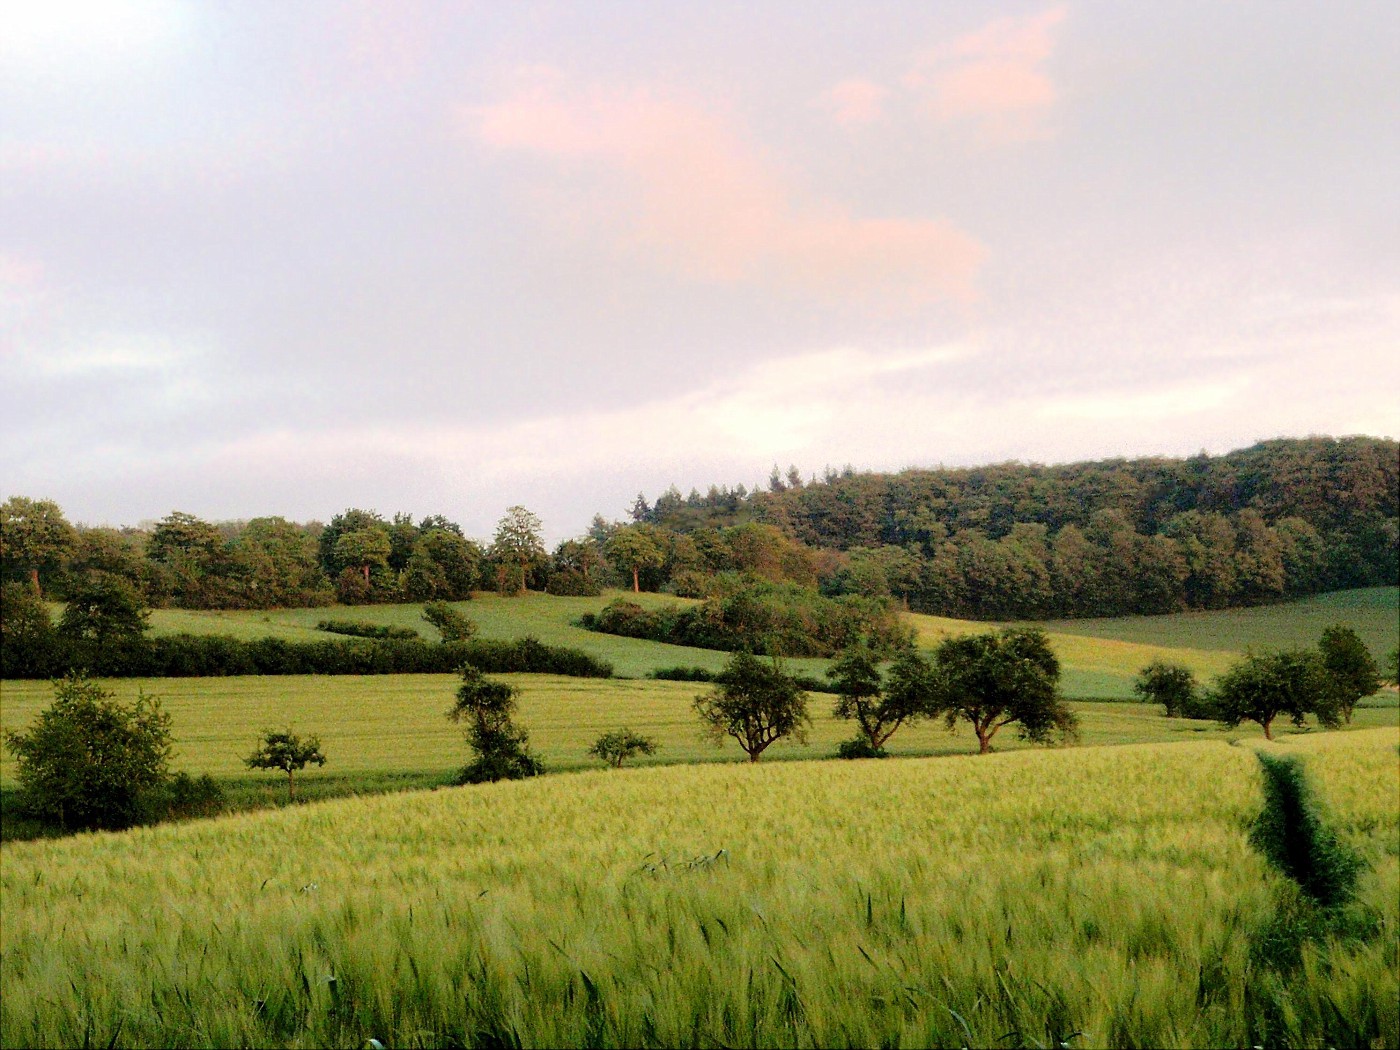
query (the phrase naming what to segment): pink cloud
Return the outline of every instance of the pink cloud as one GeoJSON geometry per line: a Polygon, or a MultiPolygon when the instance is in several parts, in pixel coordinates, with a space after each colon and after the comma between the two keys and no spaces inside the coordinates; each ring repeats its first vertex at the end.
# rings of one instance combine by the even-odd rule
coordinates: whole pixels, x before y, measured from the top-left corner
{"type": "Polygon", "coordinates": [[[822,95],[820,102],[831,114],[834,120],[843,127],[848,127],[872,123],[884,118],[884,103],[890,91],[881,85],[861,78],[850,78],[841,81],[822,95]]]}
{"type": "Polygon", "coordinates": [[[467,128],[486,146],[549,161],[562,179],[536,196],[537,205],[555,198],[553,219],[587,231],[617,249],[645,255],[690,278],[729,283],[746,283],[789,292],[869,299],[889,306],[910,307],[941,298],[968,299],[986,250],[975,240],[942,220],[859,218],[841,203],[809,197],[790,185],[777,167],[719,117],[696,103],[649,88],[573,88],[556,70],[526,70],[515,88],[498,101],[465,110],[467,128]]]}
{"type": "Polygon", "coordinates": [[[1054,83],[1042,67],[1054,53],[1057,26],[1066,18],[1067,8],[1061,4],[1033,16],[999,18],[974,31],[925,53],[901,82],[923,100],[926,110],[942,122],[967,121],[975,122],[985,137],[994,141],[1013,141],[1047,137],[1049,130],[1046,121],[1058,98],[1054,83]]]}

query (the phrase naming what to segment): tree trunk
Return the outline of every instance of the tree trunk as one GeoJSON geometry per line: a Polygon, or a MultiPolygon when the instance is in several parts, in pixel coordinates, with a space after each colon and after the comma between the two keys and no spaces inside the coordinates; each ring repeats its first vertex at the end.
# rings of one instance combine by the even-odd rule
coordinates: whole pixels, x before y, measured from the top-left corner
{"type": "Polygon", "coordinates": [[[366,563],[362,568],[364,579],[367,585],[370,583],[370,566],[366,563]]]}
{"type": "Polygon", "coordinates": [[[39,571],[36,566],[29,569],[31,587],[36,596],[42,597],[42,592],[39,579],[39,571]]]}
{"type": "Polygon", "coordinates": [[[1272,741],[1273,737],[1271,731],[1271,719],[1261,722],[1266,740],[1272,741]]]}
{"type": "Polygon", "coordinates": [[[289,784],[289,801],[294,799],[294,782],[293,780],[294,774],[292,770],[288,770],[289,784]]]}
{"type": "Polygon", "coordinates": [[[634,565],[632,569],[634,585],[634,593],[639,593],[639,578],[638,567],[634,565]]]}
{"type": "Polygon", "coordinates": [[[985,754],[990,752],[990,742],[992,734],[982,727],[974,723],[974,727],[979,741],[979,754],[985,754]]]}

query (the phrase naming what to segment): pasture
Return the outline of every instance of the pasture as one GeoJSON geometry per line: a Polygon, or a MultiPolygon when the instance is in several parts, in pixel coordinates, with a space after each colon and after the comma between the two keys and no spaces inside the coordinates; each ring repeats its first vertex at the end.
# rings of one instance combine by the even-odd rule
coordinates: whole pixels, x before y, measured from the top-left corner
{"type": "Polygon", "coordinates": [[[1296,889],[1247,845],[1246,832],[1263,799],[1253,748],[1216,741],[893,761],[726,764],[579,773],[537,780],[321,804],[211,821],[6,846],[0,880],[7,911],[0,937],[0,1041],[5,1045],[365,1046],[534,1045],[725,1046],[1099,1046],[1398,1045],[1400,817],[1395,778],[1397,733],[1391,728],[1291,738],[1270,748],[1301,753],[1334,811],[1334,828],[1369,864],[1342,928],[1297,942],[1291,961],[1269,939],[1297,903],[1296,889]]]}
{"type": "MultiPolygon", "coordinates": [[[[1064,667],[1063,690],[1067,696],[1088,699],[1131,700],[1133,679],[1143,666],[1157,658],[1189,666],[1203,682],[1219,674],[1245,649],[1315,644],[1324,627],[1339,622],[1355,628],[1379,662],[1400,640],[1400,588],[1372,588],[1319,596],[1275,606],[1165,616],[1042,622],[1064,667]]],[[[482,637],[512,639],[532,634],[545,643],[575,647],[612,663],[620,677],[644,677],[650,670],[679,665],[718,670],[728,657],[722,652],[598,634],[573,626],[572,621],[625,592],[611,592],[599,598],[569,598],[535,594],[509,600],[488,593],[457,606],[478,622],[482,637]]],[[[339,618],[412,628],[431,638],[436,632],[421,620],[419,604],[262,611],[214,611],[154,610],[151,619],[153,633],[221,633],[243,638],[272,636],[295,640],[336,638],[314,630],[319,619],[339,618]]],[[[921,645],[932,646],[944,635],[987,630],[991,624],[915,614],[909,617],[921,645]]],[[[792,670],[821,676],[827,662],[819,659],[790,660],[792,670]]],[[[664,594],[625,595],[646,607],[678,600],[664,594]]]]}

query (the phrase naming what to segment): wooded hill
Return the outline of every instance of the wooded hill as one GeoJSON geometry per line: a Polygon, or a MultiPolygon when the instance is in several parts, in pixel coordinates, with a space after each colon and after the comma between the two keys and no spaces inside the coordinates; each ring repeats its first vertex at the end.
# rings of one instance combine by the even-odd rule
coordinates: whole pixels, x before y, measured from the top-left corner
{"type": "Polygon", "coordinates": [[[1119,615],[1247,605],[1348,587],[1395,584],[1400,573],[1397,507],[1400,444],[1382,438],[1274,439],[1218,457],[1120,459],[1049,466],[1008,463],[969,469],[915,469],[893,474],[832,471],[804,483],[795,467],[782,476],[775,466],[766,491],[716,489],[683,497],[673,488],[650,505],[640,496],[632,514],[635,522],[690,541],[703,552],[718,534],[745,523],[768,525],[815,553],[814,571],[826,593],[892,594],[919,612],[997,619],[1119,615]]]}
{"type": "Polygon", "coordinates": [[[1253,605],[1335,589],[1397,584],[1400,541],[1397,505],[1400,444],[1382,438],[1270,440],[1220,457],[1121,459],[1053,466],[1010,463],[970,469],[920,469],[888,474],[828,470],[821,480],[775,469],[765,491],[713,487],[684,497],[674,487],[651,504],[640,495],[626,524],[596,516],[588,533],[546,552],[539,540],[539,520],[523,508],[510,508],[491,544],[477,543],[441,514],[422,518],[349,508],[324,525],[266,517],[215,524],[175,511],[149,529],[74,528],[53,502],[13,496],[0,506],[0,574],[58,599],[112,601],[117,590],[145,604],[193,608],[260,608],[469,598],[473,589],[542,590],[557,594],[595,594],[606,585],[726,601],[798,591],[907,603],[915,611],[983,619],[1100,616],[1253,605]]]}

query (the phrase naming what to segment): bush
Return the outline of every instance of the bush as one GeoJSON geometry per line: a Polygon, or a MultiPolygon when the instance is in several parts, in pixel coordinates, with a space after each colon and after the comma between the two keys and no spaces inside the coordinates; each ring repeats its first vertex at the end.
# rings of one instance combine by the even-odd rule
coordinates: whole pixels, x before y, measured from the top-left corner
{"type": "Polygon", "coordinates": [[[166,784],[170,751],[170,716],[162,711],[158,702],[142,695],[131,705],[123,704],[85,677],[71,676],[55,683],[55,701],[25,733],[7,732],[5,742],[17,759],[21,809],[38,820],[73,830],[126,828],[138,822],[147,810],[153,793],[166,784]]]}
{"type": "Polygon", "coordinates": [[[320,620],[316,626],[316,630],[346,636],[380,639],[415,639],[419,637],[418,633],[410,628],[388,625],[380,625],[368,622],[341,620],[320,620]]]}
{"type": "Polygon", "coordinates": [[[686,646],[735,652],[748,651],[763,655],[800,656],[828,656],[861,640],[883,655],[906,643],[909,631],[888,601],[851,596],[828,598],[807,587],[742,579],[736,586],[717,591],[697,606],[670,605],[649,611],[626,599],[616,599],[597,614],[586,614],[576,625],[598,632],[686,646]]]}
{"type": "Polygon", "coordinates": [[[573,569],[564,569],[550,575],[546,583],[546,593],[557,596],[595,597],[602,593],[600,587],[581,572],[573,569]]]}
{"type": "Polygon", "coordinates": [[[164,821],[214,817],[224,812],[226,802],[224,793],[216,781],[207,773],[195,778],[181,770],[158,788],[151,792],[144,808],[146,818],[153,821],[164,821]]]}
{"type": "Polygon", "coordinates": [[[443,642],[452,642],[465,641],[473,637],[478,629],[477,624],[470,618],[444,601],[432,601],[423,605],[421,618],[437,629],[443,642]]]}
{"type": "Polygon", "coordinates": [[[888,757],[888,752],[882,747],[873,746],[865,735],[840,743],[837,749],[837,757],[843,759],[853,759],[884,758],[888,757]]]}

